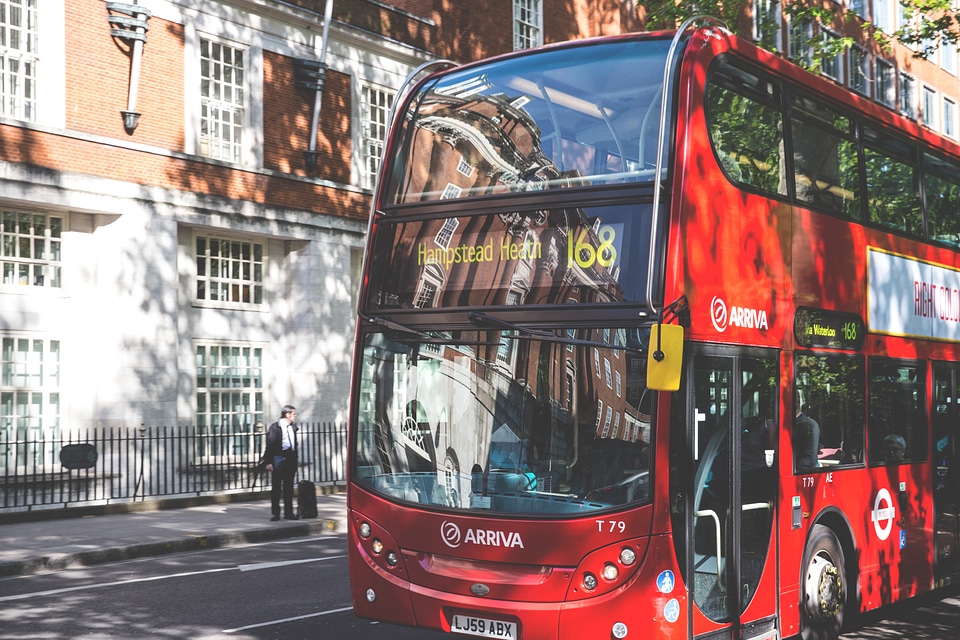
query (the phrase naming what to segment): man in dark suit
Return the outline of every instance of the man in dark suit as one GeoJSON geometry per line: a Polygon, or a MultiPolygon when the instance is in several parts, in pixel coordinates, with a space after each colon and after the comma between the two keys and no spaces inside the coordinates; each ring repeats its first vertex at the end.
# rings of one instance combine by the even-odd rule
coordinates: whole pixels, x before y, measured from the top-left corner
{"type": "Polygon", "coordinates": [[[280,418],[268,427],[265,450],[260,463],[266,470],[272,472],[271,509],[272,513],[271,521],[277,521],[280,517],[280,503],[282,494],[284,509],[284,519],[297,520],[293,507],[293,493],[294,477],[298,468],[296,411],[293,406],[287,405],[282,408],[280,418]]]}

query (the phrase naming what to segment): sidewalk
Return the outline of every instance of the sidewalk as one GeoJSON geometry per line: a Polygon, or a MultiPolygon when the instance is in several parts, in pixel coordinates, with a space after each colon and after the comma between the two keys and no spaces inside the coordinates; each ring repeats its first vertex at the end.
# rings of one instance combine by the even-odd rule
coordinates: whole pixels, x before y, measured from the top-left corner
{"type": "Polygon", "coordinates": [[[90,565],[127,559],[285,538],[318,535],[325,532],[346,532],[346,497],[343,493],[318,496],[318,519],[270,521],[270,501],[238,502],[173,509],[27,522],[17,522],[0,525],[0,577],[62,569],[73,566],[90,565]]]}

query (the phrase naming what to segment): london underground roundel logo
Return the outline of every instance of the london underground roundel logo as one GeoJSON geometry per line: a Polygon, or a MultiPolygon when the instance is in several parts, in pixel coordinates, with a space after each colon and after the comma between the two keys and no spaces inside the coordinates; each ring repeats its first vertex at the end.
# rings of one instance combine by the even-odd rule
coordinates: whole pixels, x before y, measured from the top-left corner
{"type": "Polygon", "coordinates": [[[714,296],[711,303],[711,318],[713,325],[718,332],[722,333],[726,331],[728,320],[728,313],[726,304],[723,299],[717,296],[714,296]]]}
{"type": "Polygon", "coordinates": [[[452,522],[446,521],[441,524],[441,536],[444,543],[451,548],[455,548],[461,545],[462,537],[461,531],[458,525],[452,522]]]}

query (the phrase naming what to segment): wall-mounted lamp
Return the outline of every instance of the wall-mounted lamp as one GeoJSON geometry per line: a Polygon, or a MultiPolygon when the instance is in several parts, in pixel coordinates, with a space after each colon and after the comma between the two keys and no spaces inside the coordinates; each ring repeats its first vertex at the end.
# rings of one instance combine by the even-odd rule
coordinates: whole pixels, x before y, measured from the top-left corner
{"type": "MultiPolygon", "coordinates": [[[[321,99],[328,65],[323,61],[306,59],[293,59],[296,87],[311,90],[315,92],[315,119],[319,112],[319,106],[316,101],[321,99]]],[[[315,148],[316,131],[314,127],[311,134],[311,144],[309,149],[304,151],[305,163],[308,168],[316,167],[319,155],[315,148]]]]}
{"type": "Polygon", "coordinates": [[[298,59],[294,61],[297,86],[314,90],[314,102],[308,150],[304,151],[305,164],[307,168],[315,168],[320,154],[316,149],[316,143],[319,127],[319,119],[323,94],[323,87],[327,70],[326,57],[330,23],[332,18],[334,0],[326,0],[323,23],[321,47],[319,61],[298,59]]]}
{"type": "Polygon", "coordinates": [[[136,4],[127,4],[107,1],[106,6],[109,13],[108,20],[111,27],[111,37],[123,40],[131,45],[131,65],[129,82],[127,110],[121,110],[125,132],[131,135],[136,128],[141,114],[136,111],[136,105],[143,47],[146,42],[147,23],[151,15],[151,11],[136,4]]]}

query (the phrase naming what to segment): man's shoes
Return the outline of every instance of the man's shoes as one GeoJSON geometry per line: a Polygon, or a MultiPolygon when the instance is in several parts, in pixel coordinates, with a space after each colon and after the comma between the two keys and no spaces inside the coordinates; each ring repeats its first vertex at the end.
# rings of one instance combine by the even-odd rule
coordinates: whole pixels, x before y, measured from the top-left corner
{"type": "Polygon", "coordinates": [[[273,515],[270,520],[273,521],[279,521],[280,517],[279,515],[273,515]]]}
{"type": "Polygon", "coordinates": [[[290,520],[298,520],[299,518],[299,516],[295,515],[288,515],[283,517],[285,518],[283,519],[290,520]]]}

